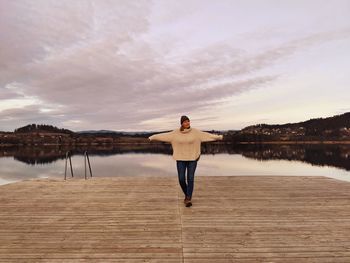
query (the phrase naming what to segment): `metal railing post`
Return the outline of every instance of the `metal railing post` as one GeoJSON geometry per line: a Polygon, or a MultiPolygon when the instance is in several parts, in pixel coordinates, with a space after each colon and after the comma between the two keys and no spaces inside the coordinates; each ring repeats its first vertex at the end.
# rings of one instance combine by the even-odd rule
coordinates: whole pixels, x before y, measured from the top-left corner
{"type": "MultiPolygon", "coordinates": [[[[91,164],[89,158],[88,152],[86,150],[84,153],[84,165],[85,171],[84,176],[85,174],[85,181],[87,178],[87,163],[89,167],[90,177],[92,177],[92,173],[91,164]]],[[[74,177],[72,165],[71,154],[71,152],[69,151],[66,152],[65,165],[65,171],[64,180],[66,180],[67,176],[67,164],[69,158],[69,160],[71,173],[71,177],[74,177]]]]}
{"type": "Polygon", "coordinates": [[[68,151],[66,152],[65,167],[65,175],[64,180],[66,180],[67,170],[67,164],[68,158],[70,163],[71,177],[74,177],[73,172],[71,157],[71,155],[70,151],[68,151]]]}
{"type": "Polygon", "coordinates": [[[91,178],[92,176],[92,171],[90,162],[89,158],[88,153],[86,150],[84,153],[84,158],[85,174],[85,179],[87,179],[87,171],[86,171],[87,169],[86,164],[86,160],[88,163],[90,175],[91,178]]]}

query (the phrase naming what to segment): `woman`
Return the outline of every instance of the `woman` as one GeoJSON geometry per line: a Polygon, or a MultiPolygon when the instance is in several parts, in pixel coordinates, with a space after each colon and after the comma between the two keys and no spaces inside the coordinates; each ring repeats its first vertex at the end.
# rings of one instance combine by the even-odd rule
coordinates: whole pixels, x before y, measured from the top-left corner
{"type": "Polygon", "coordinates": [[[182,116],[180,120],[181,127],[170,132],[156,134],[149,137],[149,140],[156,140],[171,143],[173,150],[173,157],[177,163],[177,168],[179,183],[185,195],[184,204],[188,207],[192,206],[192,202],[191,202],[194,185],[194,175],[201,152],[201,142],[206,142],[218,140],[222,140],[224,135],[218,135],[205,132],[190,127],[190,119],[186,116],[182,116]],[[185,175],[187,168],[187,184],[185,175]]]}

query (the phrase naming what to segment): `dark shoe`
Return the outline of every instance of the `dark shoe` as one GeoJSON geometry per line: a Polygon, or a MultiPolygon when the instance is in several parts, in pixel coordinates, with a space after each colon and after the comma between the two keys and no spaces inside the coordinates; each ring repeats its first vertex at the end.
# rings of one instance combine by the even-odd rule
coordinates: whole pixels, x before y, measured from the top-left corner
{"type": "Polygon", "coordinates": [[[188,207],[192,206],[191,197],[186,197],[184,201],[184,202],[186,206],[187,207],[188,207]]]}
{"type": "Polygon", "coordinates": [[[188,207],[192,206],[192,204],[191,200],[187,200],[185,204],[186,207],[188,207]]]}

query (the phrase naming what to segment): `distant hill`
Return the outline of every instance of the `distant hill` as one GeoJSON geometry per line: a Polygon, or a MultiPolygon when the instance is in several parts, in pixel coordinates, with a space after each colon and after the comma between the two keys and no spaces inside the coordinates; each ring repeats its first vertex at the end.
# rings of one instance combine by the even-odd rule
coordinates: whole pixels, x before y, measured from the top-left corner
{"type": "Polygon", "coordinates": [[[350,140],[350,112],[326,118],[318,118],[296,123],[276,124],[259,124],[245,127],[245,128],[239,131],[229,132],[227,138],[230,141],[243,142],[241,141],[251,142],[274,141],[322,141],[327,140],[329,141],[350,140]]]}
{"type": "MultiPolygon", "coordinates": [[[[295,141],[308,142],[333,141],[350,142],[350,112],[326,118],[318,118],[296,123],[276,124],[259,124],[245,127],[241,130],[230,130],[222,131],[216,130],[206,131],[211,133],[224,134],[224,142],[239,143],[245,142],[254,143],[277,142],[297,142],[295,141]]],[[[127,143],[148,143],[148,137],[156,133],[168,131],[148,132],[144,131],[134,132],[103,130],[89,130],[76,132],[66,129],[62,129],[51,125],[39,124],[31,124],[15,129],[14,133],[8,132],[0,132],[0,145],[15,145],[19,144],[26,145],[33,145],[50,144],[54,145],[61,144],[73,145],[86,144],[104,144],[127,143]]]]}
{"type": "Polygon", "coordinates": [[[137,132],[129,132],[121,131],[103,130],[88,130],[84,131],[79,131],[75,133],[82,134],[101,134],[99,135],[106,134],[121,135],[132,136],[139,135],[152,134],[157,132],[147,132],[143,131],[137,132]]]}
{"type": "Polygon", "coordinates": [[[304,127],[308,129],[316,129],[321,131],[322,130],[340,128],[350,128],[350,112],[339,115],[336,115],[332,117],[322,118],[316,118],[312,119],[302,122],[295,123],[279,124],[275,125],[263,124],[259,124],[251,126],[249,126],[241,130],[250,129],[255,127],[274,128],[285,128],[304,127]]]}
{"type": "Polygon", "coordinates": [[[51,125],[39,124],[31,124],[15,129],[14,132],[17,133],[26,133],[41,132],[56,133],[73,134],[74,132],[70,130],[66,129],[57,128],[57,127],[51,125]]]}

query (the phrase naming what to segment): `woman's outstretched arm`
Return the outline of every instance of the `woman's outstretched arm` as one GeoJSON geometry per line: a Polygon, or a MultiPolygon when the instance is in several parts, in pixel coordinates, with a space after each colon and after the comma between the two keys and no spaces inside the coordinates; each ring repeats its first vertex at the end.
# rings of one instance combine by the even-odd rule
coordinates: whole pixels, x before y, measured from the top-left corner
{"type": "Polygon", "coordinates": [[[169,142],[169,144],[172,140],[174,133],[174,131],[169,131],[171,132],[159,133],[160,134],[155,134],[149,137],[148,139],[151,141],[155,140],[156,141],[169,142]]]}
{"type": "Polygon", "coordinates": [[[200,131],[199,134],[201,142],[207,142],[219,140],[223,140],[223,135],[212,134],[207,132],[200,131]]]}

